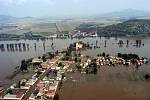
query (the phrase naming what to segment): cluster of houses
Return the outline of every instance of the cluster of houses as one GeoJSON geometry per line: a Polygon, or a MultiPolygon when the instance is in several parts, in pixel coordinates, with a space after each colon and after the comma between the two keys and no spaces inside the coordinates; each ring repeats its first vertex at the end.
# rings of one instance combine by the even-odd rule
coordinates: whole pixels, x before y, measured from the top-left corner
{"type": "Polygon", "coordinates": [[[59,85],[59,83],[62,79],[62,74],[69,68],[70,64],[68,63],[66,63],[60,60],[63,56],[64,55],[60,53],[52,59],[48,59],[44,62],[38,59],[34,59],[33,58],[32,63],[36,65],[37,63],[41,64],[36,68],[34,75],[29,79],[23,79],[20,81],[11,85],[7,90],[5,90],[0,97],[1,100],[53,100],[54,97],[56,93],[57,89],[59,85]],[[60,62],[64,64],[59,64],[60,62]]]}
{"type": "Polygon", "coordinates": [[[50,72],[46,75],[46,76],[37,83],[34,89],[32,94],[30,96],[28,100],[38,100],[36,99],[41,100],[53,100],[55,94],[58,86],[59,85],[59,81],[63,78],[62,77],[60,73],[57,77],[57,74],[55,74],[55,70],[54,70],[50,72]]]}
{"type": "Polygon", "coordinates": [[[127,60],[120,57],[109,56],[105,57],[101,56],[98,56],[97,58],[93,60],[93,59],[89,58],[85,61],[83,62],[85,63],[81,63],[81,67],[82,65],[84,69],[85,68],[92,63],[93,63],[93,61],[98,65],[96,66],[105,66],[106,65],[110,66],[114,65],[112,66],[119,65],[135,65],[140,66],[144,64],[148,63],[148,59],[147,58],[135,59],[129,59],[127,60]]]}
{"type": "Polygon", "coordinates": [[[108,57],[97,57],[96,62],[97,65],[102,65],[100,66],[107,65],[113,65],[117,64],[128,65],[135,64],[142,65],[146,63],[147,63],[147,59],[146,58],[142,59],[137,60],[139,59],[134,60],[136,61],[134,62],[131,60],[126,60],[122,58],[110,56],[108,57]]]}
{"type": "Polygon", "coordinates": [[[74,38],[78,38],[91,37],[98,37],[98,36],[97,32],[85,32],[78,31],[74,32],[75,33],[71,36],[74,38]]]}
{"type": "Polygon", "coordinates": [[[22,80],[17,83],[12,84],[8,89],[4,91],[5,92],[1,94],[0,99],[3,100],[21,100],[29,90],[31,87],[31,86],[37,81],[32,79],[26,80],[24,79],[22,80]]]}

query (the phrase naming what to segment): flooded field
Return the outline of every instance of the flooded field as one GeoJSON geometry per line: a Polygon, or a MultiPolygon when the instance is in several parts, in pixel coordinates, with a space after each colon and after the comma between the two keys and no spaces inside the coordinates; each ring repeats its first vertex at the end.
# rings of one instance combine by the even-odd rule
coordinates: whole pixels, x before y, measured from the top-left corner
{"type": "Polygon", "coordinates": [[[148,70],[150,70],[150,65],[146,65],[141,67],[139,67],[141,68],[137,71],[134,66],[127,67],[125,66],[118,66],[112,67],[108,66],[104,66],[100,68],[98,74],[96,75],[90,75],[77,73],[73,73],[67,74],[67,80],[63,82],[63,84],[61,90],[59,91],[60,99],[61,100],[149,100],[150,98],[150,94],[149,96],[150,90],[150,85],[149,87],[150,82],[145,80],[144,81],[143,74],[148,73],[148,70]],[[138,79],[134,78],[137,77],[138,77],[138,79]]]}
{"type": "Polygon", "coordinates": [[[0,41],[0,44],[4,44],[4,49],[0,49],[0,76],[1,74],[0,80],[2,81],[6,79],[4,78],[14,71],[16,66],[20,66],[21,60],[26,59],[37,57],[47,52],[52,52],[58,50],[60,51],[67,47],[70,43],[73,43],[77,41],[82,41],[86,43],[89,42],[89,44],[93,46],[96,45],[96,41],[98,41],[97,44],[100,48],[97,48],[84,51],[83,54],[87,54],[91,56],[95,56],[99,53],[105,52],[111,54],[111,55],[115,55],[118,53],[116,52],[125,53],[136,53],[140,55],[138,56],[142,56],[150,58],[150,52],[149,54],[150,46],[150,39],[149,37],[145,38],[140,38],[143,45],[142,45],[139,47],[134,46],[136,42],[137,38],[107,38],[101,37],[103,38],[98,37],[96,38],[85,38],[78,40],[80,39],[63,39],[43,40],[45,41],[39,40],[28,40],[10,41],[0,41]],[[24,48],[22,45],[21,46],[20,48],[16,46],[15,48],[15,45],[13,49],[7,48],[7,44],[21,44],[25,44],[24,48]],[[123,40],[124,44],[120,45],[118,45],[119,40],[123,40]],[[127,47],[126,42],[128,40],[129,40],[129,44],[127,47]],[[52,42],[54,44],[53,47],[51,46],[52,42]],[[105,42],[106,40],[106,44],[105,42]]]}

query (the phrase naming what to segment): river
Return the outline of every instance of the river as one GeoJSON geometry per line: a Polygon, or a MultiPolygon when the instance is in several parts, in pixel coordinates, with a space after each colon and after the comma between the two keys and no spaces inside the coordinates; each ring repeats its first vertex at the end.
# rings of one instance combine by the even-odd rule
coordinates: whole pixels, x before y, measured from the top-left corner
{"type": "Polygon", "coordinates": [[[118,52],[123,53],[136,53],[140,56],[142,56],[150,58],[150,52],[149,54],[150,46],[150,37],[140,38],[141,42],[145,45],[142,45],[139,47],[134,46],[136,42],[137,38],[115,38],[96,37],[94,38],[73,39],[53,39],[43,40],[28,40],[10,41],[0,41],[0,44],[4,44],[4,49],[0,49],[0,81],[1,81],[5,80],[6,76],[13,72],[16,66],[20,66],[21,60],[23,59],[27,59],[36,57],[41,56],[45,53],[48,52],[52,52],[58,50],[60,51],[67,47],[71,43],[73,43],[77,41],[82,41],[86,43],[89,42],[89,44],[97,45],[96,44],[96,40],[97,42],[97,44],[100,48],[93,49],[89,50],[83,51],[83,54],[87,54],[91,56],[95,56],[99,53],[105,52],[110,54],[112,55],[116,55],[118,52]],[[14,44],[14,48],[12,49],[8,48],[7,45],[8,44],[14,44]],[[119,40],[124,40],[122,41],[126,44],[120,45],[118,45],[119,40]],[[20,44],[21,44],[21,47],[19,49],[18,45],[15,48],[15,44],[20,44]],[[129,40],[129,44],[127,47],[126,41],[129,40]],[[54,45],[52,49],[51,44],[54,43],[54,45]],[[24,48],[22,44],[25,44],[25,46],[24,48]],[[105,42],[106,40],[106,44],[105,46],[105,42]]]}

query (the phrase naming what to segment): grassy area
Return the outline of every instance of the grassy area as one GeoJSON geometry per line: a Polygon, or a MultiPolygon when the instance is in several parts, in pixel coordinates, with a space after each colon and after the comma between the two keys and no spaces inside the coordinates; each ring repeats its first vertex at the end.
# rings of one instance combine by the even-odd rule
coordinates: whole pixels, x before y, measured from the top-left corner
{"type": "Polygon", "coordinates": [[[103,25],[108,25],[118,23],[117,21],[113,20],[95,19],[75,19],[71,20],[64,20],[52,22],[29,22],[15,23],[15,25],[19,27],[15,28],[0,30],[0,33],[16,34],[20,34],[31,31],[34,33],[42,34],[47,35],[51,35],[51,34],[60,32],[65,31],[71,31],[73,30],[81,24],[84,23],[103,25]]]}

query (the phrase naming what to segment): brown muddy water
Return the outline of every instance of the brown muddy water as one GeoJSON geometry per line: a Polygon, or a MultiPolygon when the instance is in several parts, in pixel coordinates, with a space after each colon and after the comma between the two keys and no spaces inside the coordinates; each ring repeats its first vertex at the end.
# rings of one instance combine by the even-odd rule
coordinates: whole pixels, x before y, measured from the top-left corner
{"type": "Polygon", "coordinates": [[[89,44],[94,45],[92,46],[96,45],[96,41],[98,41],[97,45],[100,47],[100,48],[88,50],[84,51],[83,54],[87,54],[91,56],[95,56],[99,53],[105,52],[110,54],[112,55],[116,55],[117,52],[124,53],[136,53],[140,55],[138,56],[142,56],[150,58],[150,52],[149,54],[150,46],[150,37],[143,38],[139,38],[142,40],[142,45],[144,42],[144,46],[138,47],[134,46],[136,42],[136,39],[140,39],[138,38],[106,38],[102,37],[102,38],[97,37],[95,38],[85,38],[78,40],[80,39],[63,39],[43,40],[45,41],[39,40],[28,40],[10,41],[0,41],[0,44],[4,44],[4,50],[0,49],[0,81],[4,81],[6,80],[6,76],[10,75],[15,69],[16,66],[20,66],[21,60],[26,59],[37,57],[47,52],[52,52],[58,50],[60,51],[67,47],[70,43],[73,43],[77,41],[82,41],[86,43],[89,42],[89,44]],[[24,48],[21,44],[21,48],[19,50],[19,47],[14,47],[14,49],[7,48],[7,44],[18,44],[21,43],[25,43],[26,46],[24,48]],[[120,45],[118,45],[119,40],[124,40],[122,41],[126,44],[120,45]],[[129,40],[129,44],[127,47],[126,42],[128,40],[129,40]],[[51,47],[51,45],[53,42],[55,46],[51,47]],[[105,40],[107,41],[106,46],[105,45],[105,40]]]}
{"type": "Polygon", "coordinates": [[[141,67],[140,68],[137,72],[137,70],[135,70],[134,66],[127,67],[123,66],[118,66],[112,67],[104,66],[100,68],[98,74],[96,75],[89,75],[77,73],[73,73],[67,74],[67,80],[63,82],[63,85],[60,91],[59,92],[60,100],[150,100],[150,82],[145,80],[144,81],[143,75],[150,72],[146,70],[150,70],[150,65],[146,65],[141,67]],[[135,80],[135,76],[139,78],[135,80]]]}

